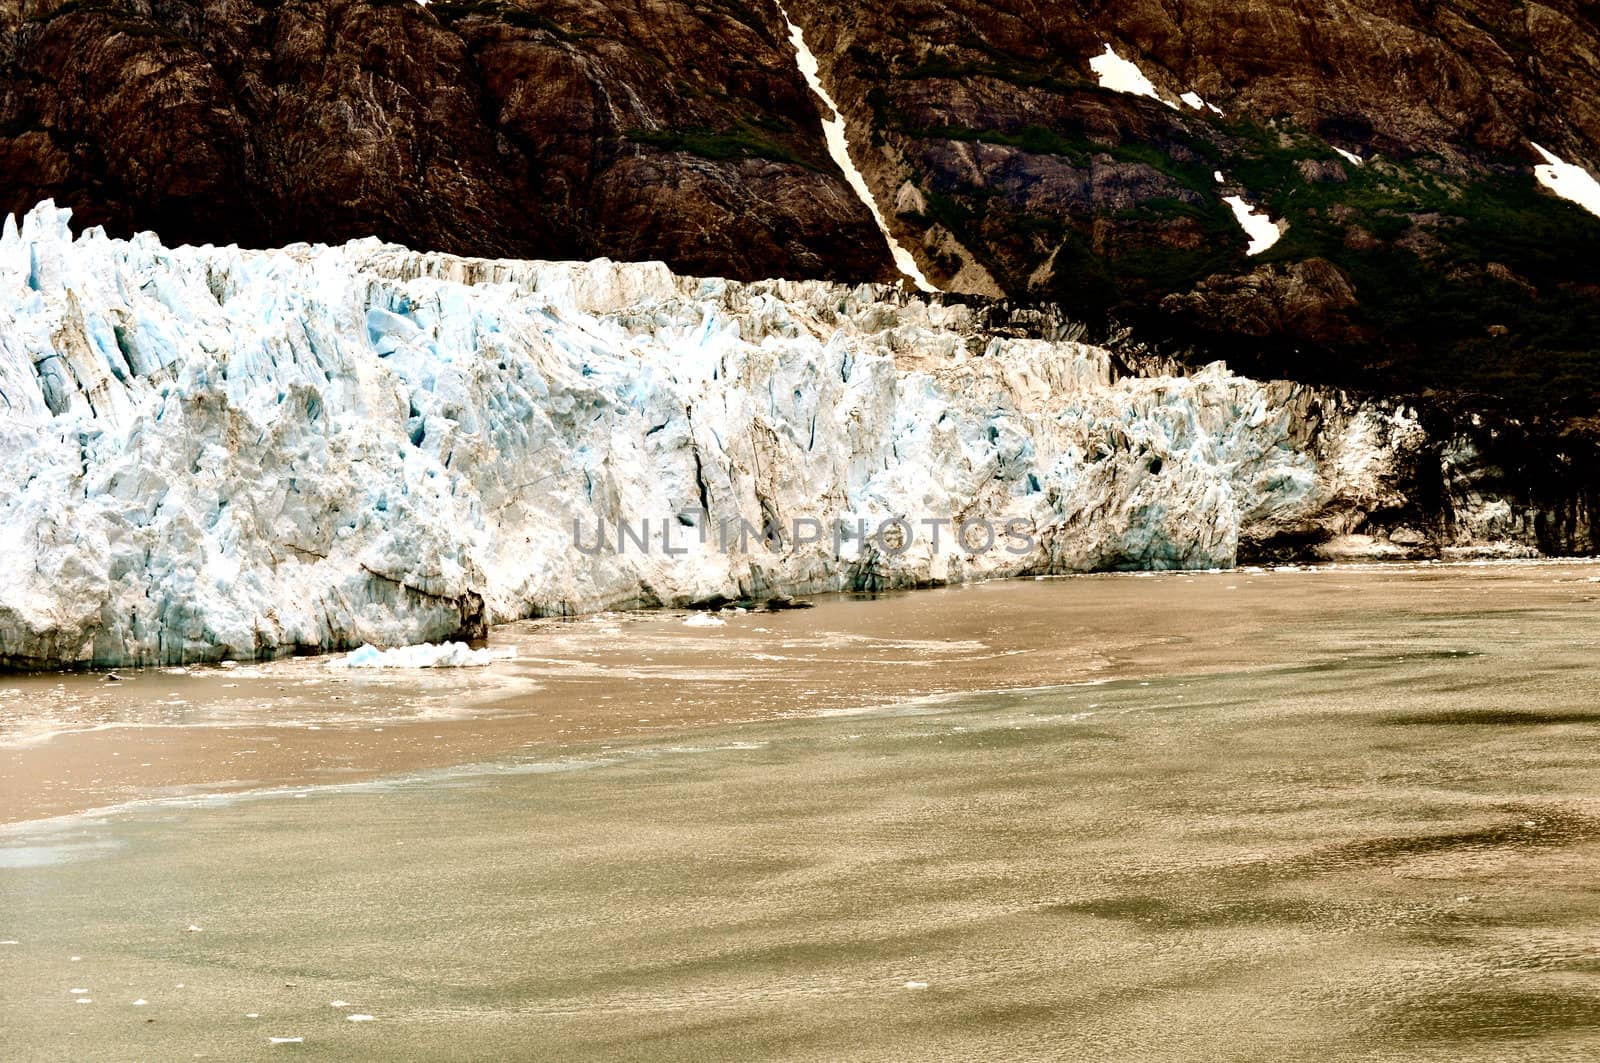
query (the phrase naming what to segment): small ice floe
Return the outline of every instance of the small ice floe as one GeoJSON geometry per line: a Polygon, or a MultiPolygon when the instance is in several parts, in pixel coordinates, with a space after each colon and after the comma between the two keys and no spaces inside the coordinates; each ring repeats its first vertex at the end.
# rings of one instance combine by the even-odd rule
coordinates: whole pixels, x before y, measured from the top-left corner
{"type": "Polygon", "coordinates": [[[193,924],[191,924],[186,927],[186,932],[193,933],[202,932],[202,928],[193,924]]]}
{"type": "Polygon", "coordinates": [[[1546,165],[1535,166],[1535,176],[1539,182],[1558,196],[1582,207],[1600,217],[1600,181],[1583,168],[1566,162],[1536,143],[1531,145],[1546,161],[1546,165]]]}
{"type": "Polygon", "coordinates": [[[490,648],[475,650],[460,641],[437,644],[422,644],[382,650],[369,644],[331,662],[329,667],[337,669],[408,669],[470,667],[485,667],[497,660],[511,659],[515,652],[507,648],[490,648]]]}
{"type": "Polygon", "coordinates": [[[1273,246],[1283,236],[1279,226],[1266,215],[1259,213],[1239,196],[1228,196],[1223,199],[1231,207],[1240,226],[1251,239],[1246,252],[1248,256],[1258,255],[1273,246]]]}
{"type": "Polygon", "coordinates": [[[148,1001],[142,998],[140,998],[131,1002],[131,1006],[138,1007],[147,1006],[148,1001]]]}
{"type": "Polygon", "coordinates": [[[912,980],[908,980],[903,984],[903,988],[907,990],[922,990],[927,989],[929,985],[927,982],[912,980]]]}
{"type": "Polygon", "coordinates": [[[69,962],[80,962],[82,956],[74,955],[69,957],[69,962]]]}
{"type": "Polygon", "coordinates": [[[348,1002],[341,1000],[330,1001],[329,1006],[337,1008],[346,1008],[351,1006],[348,1002]]]}
{"type": "Polygon", "coordinates": [[[248,1019],[257,1019],[260,1017],[259,1013],[246,1013],[245,1017],[248,1019]]]}
{"type": "Polygon", "coordinates": [[[89,992],[86,988],[73,988],[69,989],[69,993],[75,995],[83,995],[89,992]]]}
{"type": "Polygon", "coordinates": [[[347,1021],[356,1022],[367,1022],[374,1021],[374,1015],[359,1013],[346,1016],[347,1021]]]}
{"type": "Polygon", "coordinates": [[[6,946],[17,945],[21,942],[15,939],[7,939],[5,940],[0,940],[0,946],[6,946]]]}
{"type": "Polygon", "coordinates": [[[1357,166],[1363,165],[1364,161],[1359,155],[1333,145],[1333,150],[1348,161],[1357,166]]]}
{"type": "Polygon", "coordinates": [[[77,1004],[91,1004],[93,1003],[92,999],[86,996],[81,996],[75,999],[77,1004]]]}
{"type": "Polygon", "coordinates": [[[1107,43],[1103,54],[1092,58],[1089,63],[1091,69],[1097,76],[1100,86],[1118,92],[1151,98],[1176,109],[1175,105],[1160,96],[1154,86],[1135,63],[1118,55],[1112,45],[1107,43]]]}
{"type": "Polygon", "coordinates": [[[291,1037],[269,1037],[268,1040],[270,1044],[292,1044],[303,1043],[304,1039],[301,1035],[291,1037]]]}
{"type": "Polygon", "coordinates": [[[726,621],[710,614],[697,612],[690,615],[684,621],[685,626],[696,627],[718,627],[725,626],[726,621]]]}

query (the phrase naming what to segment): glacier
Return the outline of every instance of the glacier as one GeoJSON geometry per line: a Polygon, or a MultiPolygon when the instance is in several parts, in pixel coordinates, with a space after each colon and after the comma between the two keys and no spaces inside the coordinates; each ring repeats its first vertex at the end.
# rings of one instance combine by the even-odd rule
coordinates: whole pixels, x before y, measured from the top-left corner
{"type": "MultiPolygon", "coordinates": [[[[1403,505],[1403,468],[1426,439],[1404,407],[1233,375],[1221,363],[1186,372],[1161,364],[1134,372],[1107,349],[994,324],[981,307],[881,286],[774,280],[754,284],[676,276],[660,263],[479,261],[369,241],[265,250],[165,246],[151,233],[117,240],[94,228],[73,237],[68,212],[45,202],[0,233],[0,666],[14,669],[154,665],[464,640],[518,618],[860,588],[892,588],[1028,574],[1233,566],[1242,543],[1297,536],[1338,541],[1372,512],[1403,505]],[[574,533],[646,518],[668,531],[734,519],[760,526],[798,520],[1016,520],[1030,532],[1026,554],[918,537],[894,551],[869,541],[752,540],[729,549],[686,533],[666,549],[578,550],[574,533]]],[[[1486,519],[1509,519],[1498,500],[1482,499],[1486,519]]]]}

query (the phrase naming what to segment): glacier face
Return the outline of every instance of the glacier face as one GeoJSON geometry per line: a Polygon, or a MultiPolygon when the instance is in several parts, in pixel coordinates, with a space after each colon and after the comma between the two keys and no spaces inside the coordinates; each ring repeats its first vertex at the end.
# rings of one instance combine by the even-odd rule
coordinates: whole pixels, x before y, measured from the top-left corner
{"type": "Polygon", "coordinates": [[[852,587],[892,587],[1026,573],[1232,565],[1240,543],[1313,526],[1337,535],[1396,499],[1396,469],[1422,431],[1396,409],[1350,404],[1299,385],[1255,383],[1214,365],[1192,374],[1119,377],[1104,349],[986,332],[973,308],[918,299],[884,287],[777,281],[747,284],[673,276],[663,265],[470,260],[366,241],[265,251],[163,246],[149,233],[124,242],[92,229],[74,240],[66,212],[43,204],[0,237],[0,664],[15,668],[168,663],[471,637],[488,623],[539,615],[852,587]],[[1028,529],[1025,554],[917,534],[907,543],[700,540],[693,532],[728,520],[791,527],[799,520],[979,519],[1028,529]],[[594,551],[598,529],[645,520],[655,542],[594,551]],[[659,527],[684,533],[662,549],[659,527]]]}

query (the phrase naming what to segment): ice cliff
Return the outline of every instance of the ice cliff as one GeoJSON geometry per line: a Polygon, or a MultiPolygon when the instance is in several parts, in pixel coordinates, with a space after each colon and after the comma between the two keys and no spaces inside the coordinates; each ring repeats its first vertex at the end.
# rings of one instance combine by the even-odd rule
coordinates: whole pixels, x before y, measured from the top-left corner
{"type": "Polygon", "coordinates": [[[985,327],[980,311],[879,287],[807,282],[738,283],[677,277],[657,263],[495,261],[418,253],[372,241],[255,251],[70,235],[67,212],[43,204],[0,237],[0,665],[16,667],[166,663],[469,637],[488,624],[539,615],[853,587],[893,587],[1009,574],[1233,565],[1241,543],[1348,533],[1370,512],[1399,504],[1396,472],[1422,431],[1400,408],[1353,404],[1301,386],[1252,382],[1215,365],[1188,375],[1127,375],[1105,349],[985,327]],[[918,531],[909,544],[749,539],[730,548],[697,532],[729,519],[790,529],[801,518],[880,522],[898,516],[918,531]],[[923,534],[926,519],[1020,521],[1031,546],[1021,554],[923,534]],[[649,522],[653,542],[617,551],[615,524],[649,522]],[[601,527],[614,549],[593,551],[601,527]]]}

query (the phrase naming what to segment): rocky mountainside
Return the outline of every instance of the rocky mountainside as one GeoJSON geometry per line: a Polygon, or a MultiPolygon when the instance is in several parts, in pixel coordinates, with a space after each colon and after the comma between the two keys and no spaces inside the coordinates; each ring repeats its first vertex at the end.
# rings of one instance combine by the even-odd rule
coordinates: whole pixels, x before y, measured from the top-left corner
{"type": "Polygon", "coordinates": [[[151,228],[167,240],[264,245],[376,235],[423,248],[478,255],[662,260],[683,273],[883,281],[896,275],[883,239],[824,145],[818,102],[797,68],[785,21],[802,27],[846,122],[851,154],[895,235],[939,288],[1057,304],[1102,329],[1131,324],[1142,337],[1252,372],[1404,393],[1446,390],[1538,416],[1576,417],[1600,410],[1600,218],[1542,187],[1534,171],[1555,161],[1600,174],[1600,12],[1585,0],[1133,0],[1039,4],[1029,0],[791,0],[494,0],[9,0],[0,7],[0,210],[19,212],[50,196],[118,235],[151,228]],[[1267,227],[1254,255],[1240,213],[1267,227]]]}
{"type": "Polygon", "coordinates": [[[425,8],[410,0],[4,0],[0,14],[0,211],[20,214],[45,197],[71,205],[80,221],[124,234],[149,228],[170,241],[267,245],[376,235],[442,251],[514,257],[663,259],[684,270],[735,276],[889,278],[893,269],[870,215],[834,169],[821,139],[818,114],[774,9],[754,13],[738,0],[560,0],[554,3],[439,2],[425,8]]]}
{"type": "Polygon", "coordinates": [[[1451,0],[1184,0],[1035,4],[1028,0],[886,0],[869,11],[838,0],[814,0],[799,10],[842,104],[873,142],[860,154],[870,181],[896,204],[903,242],[929,258],[928,274],[946,287],[1060,301],[1089,318],[1105,312],[1178,342],[1229,346],[1231,363],[1251,371],[1403,389],[1440,388],[1488,393],[1527,407],[1593,411],[1600,386],[1600,217],[1543,189],[1534,171],[1552,157],[1600,174],[1600,8],[1580,0],[1520,4],[1451,0]],[[1272,247],[1251,257],[1230,195],[1277,223],[1272,247]],[[1132,76],[1101,78],[1107,50],[1113,67],[1133,63],[1132,76]]]}
{"type": "Polygon", "coordinates": [[[1260,384],[1215,365],[1185,374],[1153,361],[1140,366],[1069,338],[1049,315],[946,303],[878,285],[693,280],[654,264],[499,262],[420,253],[373,241],[257,252],[70,235],[66,213],[43,205],[0,240],[0,567],[0,669],[166,663],[443,639],[522,617],[646,605],[686,605],[833,589],[875,589],[1037,573],[1228,566],[1251,558],[1513,556],[1594,546],[1593,506],[1573,492],[1540,497],[1495,454],[1510,437],[1488,425],[1434,429],[1410,407],[1282,381],[1260,384]]]}

